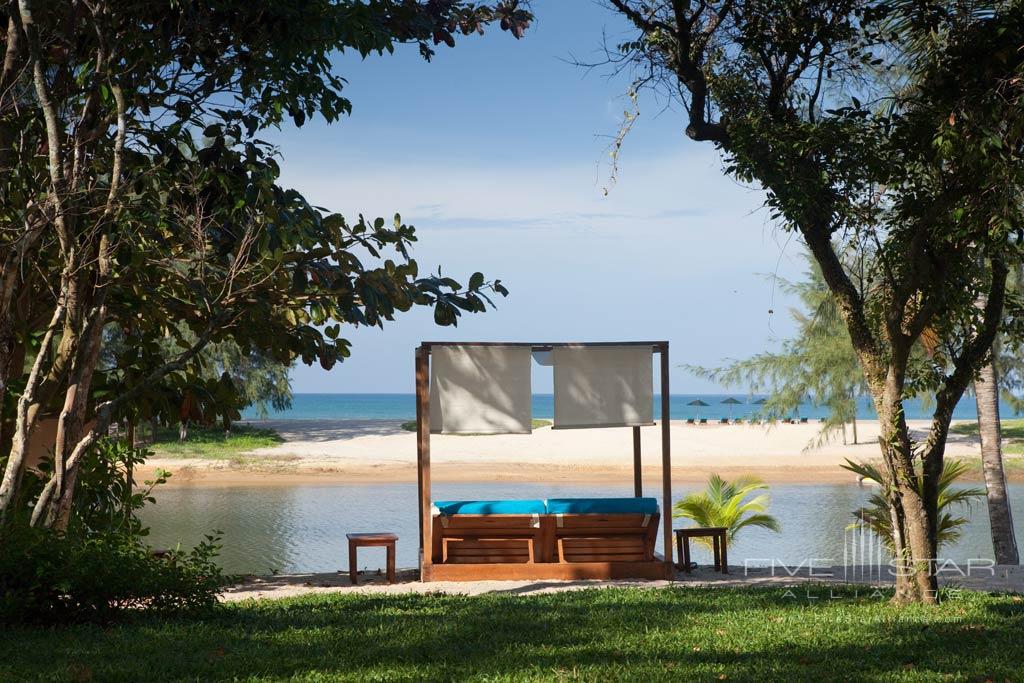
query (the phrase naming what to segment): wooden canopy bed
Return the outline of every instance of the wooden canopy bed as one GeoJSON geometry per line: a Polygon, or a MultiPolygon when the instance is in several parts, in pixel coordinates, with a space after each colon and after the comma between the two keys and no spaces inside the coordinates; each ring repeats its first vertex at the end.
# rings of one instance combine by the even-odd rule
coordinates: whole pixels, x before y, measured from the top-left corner
{"type": "Polygon", "coordinates": [[[671,523],[662,524],[664,557],[653,552],[663,511],[671,511],[671,475],[668,342],[533,343],[461,342],[423,342],[416,350],[417,448],[421,581],[464,581],[498,579],[565,579],[668,578],[674,575],[671,523]],[[662,485],[660,510],[657,499],[643,496],[640,425],[632,424],[634,490],[631,498],[470,501],[433,501],[431,496],[430,447],[432,398],[431,373],[432,351],[442,347],[521,347],[535,354],[562,348],[648,349],[660,358],[660,432],[662,444],[662,485]]]}

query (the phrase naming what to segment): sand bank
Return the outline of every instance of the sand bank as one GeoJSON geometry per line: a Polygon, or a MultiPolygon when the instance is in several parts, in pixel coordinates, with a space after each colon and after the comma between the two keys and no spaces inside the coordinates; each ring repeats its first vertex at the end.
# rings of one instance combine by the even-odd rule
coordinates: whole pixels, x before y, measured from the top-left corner
{"type": "MultiPolygon", "coordinates": [[[[172,471],[171,485],[276,485],[378,482],[412,482],[416,480],[416,435],[401,429],[399,421],[352,421],[294,420],[252,423],[276,429],[286,441],[278,446],[259,449],[236,462],[194,459],[154,459],[147,463],[147,471],[159,467],[172,471]]],[[[867,460],[878,459],[878,421],[861,421],[858,426],[858,444],[843,444],[840,436],[813,448],[807,446],[818,439],[819,423],[771,426],[739,425],[689,425],[680,420],[671,425],[673,480],[681,482],[704,480],[714,471],[726,477],[752,473],[770,482],[842,483],[852,481],[854,476],[839,467],[846,459],[867,460]]],[[[542,427],[529,435],[476,436],[433,435],[431,439],[432,474],[435,481],[504,481],[615,482],[632,480],[632,438],[630,429],[554,430],[542,427]]],[[[658,426],[642,428],[642,458],[645,480],[656,491],[661,471],[661,440],[658,426]]],[[[951,435],[946,452],[951,457],[978,457],[979,447],[977,438],[951,435]]],[[[925,420],[910,423],[916,437],[923,437],[928,424],[925,420]]]]}

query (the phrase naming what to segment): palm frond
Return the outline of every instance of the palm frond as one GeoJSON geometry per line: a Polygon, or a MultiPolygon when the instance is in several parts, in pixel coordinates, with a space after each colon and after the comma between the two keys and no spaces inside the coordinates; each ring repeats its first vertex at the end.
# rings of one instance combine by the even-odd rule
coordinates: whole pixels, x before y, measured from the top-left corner
{"type": "MultiPolygon", "coordinates": [[[[727,542],[731,542],[737,531],[748,526],[760,527],[780,531],[778,520],[766,513],[771,499],[766,493],[756,493],[769,488],[759,479],[748,475],[729,482],[716,474],[712,474],[704,491],[687,495],[675,504],[673,517],[689,519],[700,527],[723,527],[727,529],[727,542]]],[[[710,547],[711,539],[694,539],[696,543],[710,547]]]]}

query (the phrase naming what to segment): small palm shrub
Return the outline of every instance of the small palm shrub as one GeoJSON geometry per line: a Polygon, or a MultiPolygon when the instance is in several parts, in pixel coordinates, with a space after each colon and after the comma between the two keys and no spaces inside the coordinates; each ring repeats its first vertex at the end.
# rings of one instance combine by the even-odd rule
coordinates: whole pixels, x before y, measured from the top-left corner
{"type": "MultiPolygon", "coordinates": [[[[964,461],[946,460],[939,482],[937,539],[939,548],[955,542],[962,536],[963,528],[968,522],[966,518],[952,514],[955,509],[969,506],[977,498],[985,495],[985,491],[979,487],[953,488],[954,483],[970,468],[964,461]]],[[[841,467],[880,486],[879,490],[872,494],[864,507],[852,513],[855,519],[850,528],[868,528],[877,535],[891,553],[895,552],[891,516],[883,488],[885,480],[881,471],[876,465],[869,463],[858,463],[849,460],[841,467]]]]}
{"type": "MultiPolygon", "coordinates": [[[[767,485],[755,477],[742,477],[730,482],[714,473],[709,479],[706,489],[699,493],[689,494],[675,504],[673,517],[692,520],[697,527],[723,527],[727,529],[727,545],[731,545],[736,534],[742,529],[748,527],[761,527],[777,532],[781,530],[779,522],[768,513],[770,498],[767,493],[758,493],[768,489],[767,485]]],[[[707,538],[696,538],[695,542],[710,548],[713,541],[707,538]]]]}

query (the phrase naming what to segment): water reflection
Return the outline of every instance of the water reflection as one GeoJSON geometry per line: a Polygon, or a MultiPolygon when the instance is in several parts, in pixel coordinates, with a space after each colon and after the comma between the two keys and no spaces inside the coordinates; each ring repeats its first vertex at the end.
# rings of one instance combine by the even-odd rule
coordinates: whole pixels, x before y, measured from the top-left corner
{"type": "MultiPolygon", "coordinates": [[[[152,527],[150,542],[158,547],[192,546],[213,530],[223,531],[222,565],[227,572],[268,574],[272,572],[331,571],[347,567],[346,533],[358,531],[392,531],[398,534],[397,559],[399,567],[415,567],[417,555],[416,489],[413,484],[356,484],[218,488],[173,488],[156,492],[157,504],[143,512],[144,521],[152,527]]],[[[796,564],[811,558],[842,564],[845,529],[852,519],[851,512],[863,504],[872,490],[855,485],[790,485],[771,486],[771,512],[782,524],[781,534],[753,527],[742,531],[730,553],[730,563],[763,565],[775,561],[796,564]]],[[[623,486],[475,483],[435,484],[434,495],[436,499],[594,497],[629,495],[623,486]]],[[[982,499],[965,513],[971,520],[961,541],[943,552],[944,556],[957,561],[992,555],[986,506],[982,499]]],[[[383,563],[383,553],[368,548],[360,553],[360,563],[370,567],[383,563]]],[[[1010,485],[1011,503],[1020,511],[1024,505],[1024,485],[1010,485]]],[[[695,484],[679,486],[675,494],[679,498],[701,486],[695,484]]],[[[697,549],[693,558],[700,563],[710,563],[710,553],[697,549]]],[[[1024,514],[1018,514],[1017,537],[1024,540],[1024,514]]]]}

